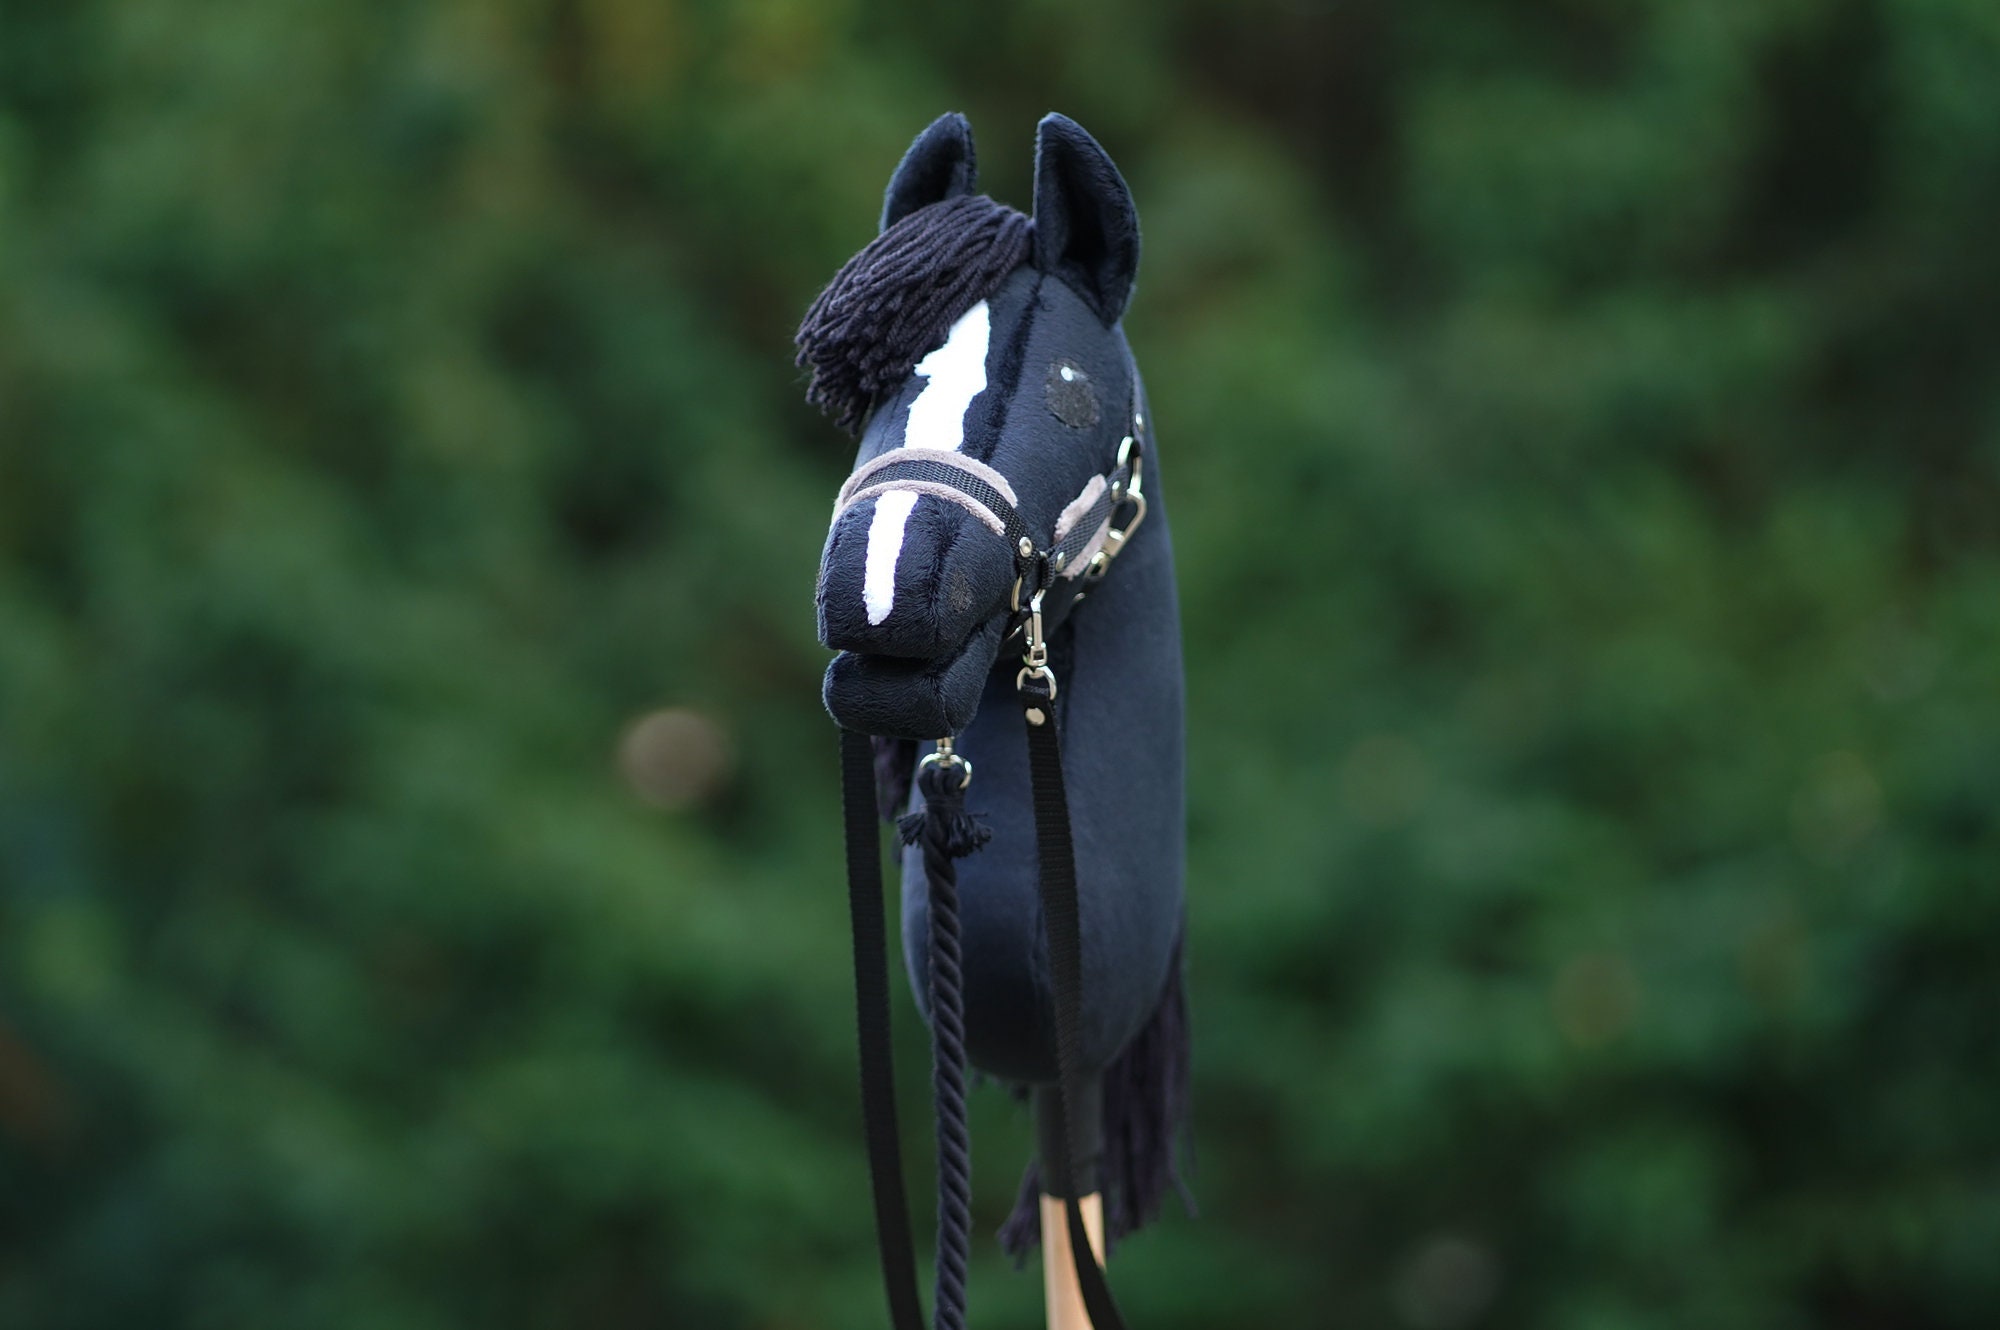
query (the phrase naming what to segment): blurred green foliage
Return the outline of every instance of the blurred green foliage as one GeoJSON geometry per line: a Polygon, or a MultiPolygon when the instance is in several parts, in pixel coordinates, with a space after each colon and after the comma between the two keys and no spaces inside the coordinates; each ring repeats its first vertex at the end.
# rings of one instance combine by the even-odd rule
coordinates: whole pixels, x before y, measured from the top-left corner
{"type": "MultiPolygon", "coordinates": [[[[0,1326],[30,1330],[542,1326],[876,1327],[883,1320],[855,1108],[832,735],[818,707],[811,578],[849,445],[803,406],[788,335],[817,286],[868,237],[889,168],[941,109],[972,114],[993,192],[1026,203],[1034,119],[1059,107],[1107,143],[1136,188],[1148,244],[1130,329],[1154,390],[1178,541],[1191,673],[1191,946],[1203,1217],[1142,1234],[1114,1264],[1134,1324],[1615,1330],[1989,1327],[2000,1318],[2000,345],[2000,10],[1989,0],[1313,0],[933,8],[900,1],[529,0],[331,5],[0,2],[0,1326]]],[[[989,1090],[975,1120],[982,1222],[1002,1215],[1030,1137],[1016,1107],[989,1090]]],[[[980,1325],[1038,1325],[1039,1289],[986,1246],[973,1278],[980,1325]]],[[[922,1077],[906,1084],[910,1149],[927,1152],[922,1077]]],[[[905,1069],[921,1065],[924,1033],[904,1003],[905,1069]]]]}

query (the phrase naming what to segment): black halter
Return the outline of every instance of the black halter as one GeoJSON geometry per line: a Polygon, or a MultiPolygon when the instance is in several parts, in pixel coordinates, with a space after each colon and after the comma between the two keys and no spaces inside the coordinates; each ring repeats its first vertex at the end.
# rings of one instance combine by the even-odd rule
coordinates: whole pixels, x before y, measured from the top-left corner
{"type": "Polygon", "coordinates": [[[1020,513],[1010,484],[989,466],[955,451],[930,448],[893,448],[857,469],[836,499],[835,518],[854,504],[894,490],[928,494],[959,504],[1009,545],[1017,574],[1010,600],[1010,638],[1033,626],[1036,640],[1055,630],[1103,576],[1147,513],[1143,488],[1144,422],[1136,365],[1129,361],[1132,383],[1129,427],[1108,470],[1093,477],[1046,536],[1032,528],[1020,513]],[[1088,496],[1090,501],[1079,514],[1070,511],[1088,496]],[[1042,615],[1039,627],[1030,622],[1036,613],[1042,615]]]}
{"type": "MultiPolygon", "coordinates": [[[[1048,637],[1105,574],[1147,513],[1143,485],[1144,425],[1135,365],[1129,429],[1110,468],[1091,480],[1077,500],[1097,490],[1085,507],[1043,538],[1026,523],[998,474],[978,462],[930,450],[910,459],[884,453],[842,493],[841,506],[889,489],[910,489],[959,502],[1012,546],[1016,567],[1009,641],[1018,635],[1023,651],[1016,683],[1025,721],[1042,905],[1054,1000],[1058,1077],[1055,1089],[1061,1131],[1044,1169],[1062,1183],[1068,1241],[1085,1307],[1095,1330],[1123,1330],[1124,1325],[1089,1241],[1079,1202],[1075,1162],[1087,1152],[1078,1111],[1086,1092],[1080,1057],[1081,932],[1070,818],[1063,777],[1055,700],[1058,684],[1048,656],[1048,637]]],[[[923,1330],[895,1110],[887,957],[872,748],[867,735],[842,730],[843,800],[854,951],[862,1098],[880,1250],[894,1330],[923,1330]]],[[[941,955],[957,978],[955,882],[948,853],[927,843],[925,858],[934,906],[932,913],[933,1030],[940,1122],[938,1327],[962,1327],[967,1159],[963,1150],[963,1009],[938,1010],[959,1002],[955,981],[942,996],[936,976],[941,955]]],[[[958,775],[958,793],[971,781],[971,765],[944,736],[924,765],[958,775]]],[[[935,780],[926,789],[927,809],[949,785],[935,780]]]]}

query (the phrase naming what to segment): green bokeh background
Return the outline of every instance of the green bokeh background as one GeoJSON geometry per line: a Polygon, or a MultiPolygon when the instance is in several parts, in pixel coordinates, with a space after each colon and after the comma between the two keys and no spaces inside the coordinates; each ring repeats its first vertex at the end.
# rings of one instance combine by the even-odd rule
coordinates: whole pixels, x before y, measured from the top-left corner
{"type": "MultiPolygon", "coordinates": [[[[832,731],[819,706],[811,579],[850,444],[804,406],[789,334],[817,287],[870,235],[886,175],[916,130],[946,108],[972,115],[991,191],[1027,203],[1035,119],[1061,108],[1107,144],[1136,190],[1147,245],[1129,330],[1152,387],[1176,526],[1190,677],[1190,886],[1200,1220],[1173,1217],[1120,1249],[1113,1273],[1133,1324],[1605,1330],[1984,1327],[2000,1323],[2000,7],[1987,0],[1130,0],[981,7],[793,0],[444,0],[430,4],[0,2],[0,1325],[8,1330],[547,1327],[859,1330],[884,1324],[857,1118],[832,731]]],[[[980,1228],[1003,1215],[1031,1135],[1019,1108],[989,1088],[974,1115],[980,1228]]],[[[1039,1325],[1039,1285],[981,1242],[974,1324],[1039,1325]]],[[[900,1004],[908,1149],[927,1158],[923,1027],[900,1004]]]]}

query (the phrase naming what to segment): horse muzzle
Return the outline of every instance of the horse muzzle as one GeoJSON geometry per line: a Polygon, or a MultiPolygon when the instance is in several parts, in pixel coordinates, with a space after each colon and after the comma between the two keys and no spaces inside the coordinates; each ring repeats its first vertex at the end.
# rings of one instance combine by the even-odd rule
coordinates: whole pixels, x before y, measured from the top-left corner
{"type": "Polygon", "coordinates": [[[884,493],[846,507],[830,528],[817,586],[819,636],[822,643],[841,652],[827,671],[824,692],[827,708],[844,728],[890,737],[931,738],[957,733],[970,721],[999,648],[1017,568],[1004,540],[958,505],[927,493],[884,493]]]}

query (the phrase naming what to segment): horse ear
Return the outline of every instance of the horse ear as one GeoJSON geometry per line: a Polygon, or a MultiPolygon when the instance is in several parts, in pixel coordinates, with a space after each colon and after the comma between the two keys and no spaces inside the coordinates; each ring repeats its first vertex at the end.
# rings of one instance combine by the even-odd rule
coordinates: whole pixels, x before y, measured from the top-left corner
{"type": "Polygon", "coordinates": [[[1107,153],[1082,127],[1063,115],[1051,113],[1038,125],[1034,206],[1034,247],[1036,264],[1042,271],[1065,278],[1091,303],[1105,324],[1115,323],[1124,312],[1136,273],[1140,243],[1136,211],[1129,189],[1107,153]]]}
{"type": "Polygon", "coordinates": [[[955,111],[941,116],[917,137],[894,172],[886,191],[880,229],[885,231],[913,211],[933,203],[973,193],[977,173],[972,131],[968,119],[955,111]]]}

